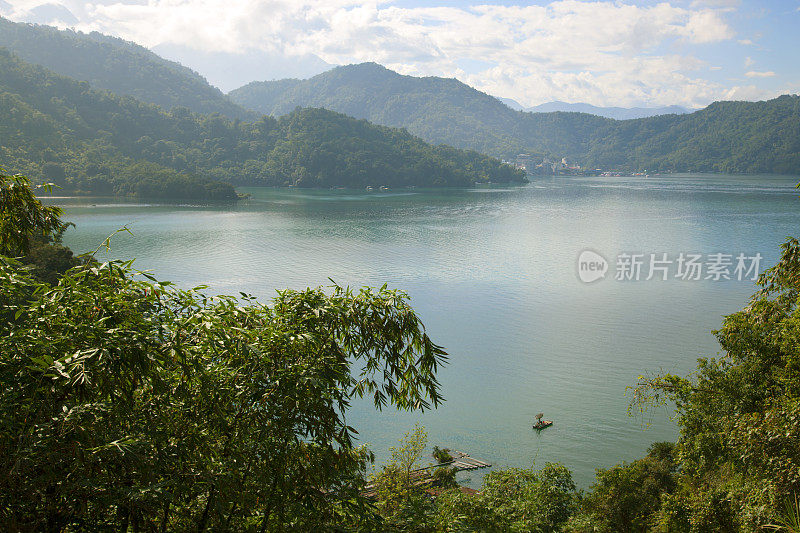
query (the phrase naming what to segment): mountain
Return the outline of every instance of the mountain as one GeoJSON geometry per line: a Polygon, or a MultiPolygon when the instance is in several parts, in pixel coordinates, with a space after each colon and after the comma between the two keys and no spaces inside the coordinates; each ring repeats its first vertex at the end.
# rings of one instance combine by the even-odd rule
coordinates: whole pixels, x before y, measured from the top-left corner
{"type": "Polygon", "coordinates": [[[667,115],[615,122],[606,130],[599,132],[589,143],[590,148],[585,157],[588,164],[602,168],[621,168],[657,171],[684,171],[688,170],[733,173],[761,173],[800,174],[800,95],[784,95],[771,100],[756,102],[732,101],[716,102],[698,112],[682,115],[667,115]]]}
{"type": "Polygon", "coordinates": [[[168,112],[130,97],[92,89],[88,83],[77,81],[24,62],[7,51],[0,50],[0,160],[7,170],[27,174],[35,179],[52,181],[70,191],[99,194],[125,194],[146,197],[193,198],[203,200],[235,198],[232,187],[222,181],[238,185],[289,185],[305,187],[426,186],[466,186],[478,181],[508,182],[525,180],[523,173],[490,157],[445,146],[432,146],[405,131],[378,126],[323,109],[301,109],[278,119],[266,117],[252,123],[228,120],[220,115],[198,115],[181,106],[168,112]]]}
{"type": "Polygon", "coordinates": [[[73,25],[79,22],[73,13],[68,8],[59,4],[50,3],[39,5],[30,9],[25,21],[33,23],[52,23],[55,21],[67,25],[73,25]]]}
{"type": "Polygon", "coordinates": [[[497,97],[497,99],[512,109],[518,111],[525,111],[525,107],[521,104],[515,100],[508,98],[497,97]]]}
{"type": "MultiPolygon", "coordinates": [[[[519,107],[508,104],[508,99],[500,99],[514,109],[522,110],[534,113],[563,112],[575,112],[586,113],[601,116],[618,120],[627,120],[669,114],[686,114],[691,112],[689,109],[675,105],[652,108],[636,107],[632,108],[612,107],[600,107],[584,103],[568,103],[557,101],[541,104],[536,106],[523,109],[519,104],[515,104],[519,107]]],[[[516,103],[512,99],[511,102],[516,103]]]]}
{"type": "Polygon", "coordinates": [[[517,127],[519,113],[512,110],[495,98],[472,88],[455,79],[432,77],[421,78],[401,75],[374,62],[338,67],[306,80],[254,82],[228,93],[232,100],[243,106],[265,114],[280,116],[298,107],[321,107],[388,126],[403,127],[429,142],[443,143],[462,148],[472,149],[496,156],[506,156],[519,153],[527,147],[514,132],[517,127]]]}
{"type": "Polygon", "coordinates": [[[509,159],[523,153],[574,160],[585,156],[589,149],[589,143],[596,132],[608,127],[611,120],[595,115],[572,113],[538,114],[525,113],[512,109],[499,99],[477,90],[455,79],[404,76],[373,62],[339,67],[305,80],[282,80],[250,83],[228,94],[232,100],[247,108],[274,116],[280,116],[297,107],[322,107],[380,124],[405,128],[429,142],[446,144],[509,159]]]}
{"type": "Polygon", "coordinates": [[[476,90],[454,79],[404,76],[373,63],[337,67],[307,80],[287,80],[251,83],[230,93],[231,98],[242,105],[266,114],[279,116],[299,106],[323,107],[382,124],[404,128],[430,142],[448,144],[510,159],[522,153],[559,160],[563,157],[584,167],[636,171],[707,171],[755,173],[800,173],[800,117],[797,106],[798,97],[789,95],[765,102],[718,102],[694,113],[670,114],[627,120],[616,120],[588,113],[563,111],[535,113],[516,111],[498,99],[476,90]]]}
{"type": "Polygon", "coordinates": [[[182,106],[199,113],[219,113],[229,118],[256,119],[256,114],[235,104],[217,88],[213,87],[199,74],[177,63],[165,60],[147,49],[131,42],[94,32],[88,34],[67,30],[63,31],[52,27],[13,22],[0,17],[0,46],[10,50],[26,61],[40,65],[62,75],[89,82],[93,87],[108,90],[117,94],[132,96],[142,101],[159,105],[167,109],[182,106]]]}

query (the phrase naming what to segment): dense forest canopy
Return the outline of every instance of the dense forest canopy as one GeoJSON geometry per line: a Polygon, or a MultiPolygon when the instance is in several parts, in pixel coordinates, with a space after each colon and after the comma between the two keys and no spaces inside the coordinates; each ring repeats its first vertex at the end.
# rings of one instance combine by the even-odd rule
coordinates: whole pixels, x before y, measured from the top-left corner
{"type": "Polygon", "coordinates": [[[708,171],[738,173],[800,173],[800,97],[787,95],[767,102],[719,102],[694,113],[681,115],[665,115],[634,120],[618,121],[583,113],[529,113],[513,110],[495,98],[453,79],[402,76],[373,62],[336,68],[307,80],[286,80],[251,83],[230,93],[232,99],[244,106],[277,117],[299,106],[323,107],[377,123],[404,128],[428,141],[477,150],[497,157],[512,158],[521,153],[545,156],[559,160],[564,157],[585,167],[637,171],[708,171]]]}
{"type": "Polygon", "coordinates": [[[490,157],[445,146],[432,146],[405,131],[377,126],[322,109],[301,109],[279,119],[266,117],[254,122],[231,121],[218,114],[200,115],[180,106],[169,111],[126,97],[92,89],[89,84],[53,74],[42,68],[28,64],[6,51],[0,50],[0,153],[11,171],[23,172],[38,180],[48,180],[71,191],[207,200],[236,198],[231,185],[288,185],[304,187],[464,186],[479,182],[522,182],[525,174],[490,157]]]}
{"type": "Polygon", "coordinates": [[[218,89],[212,86],[199,74],[177,63],[164,59],[147,49],[134,43],[95,32],[87,34],[70,30],[61,30],[46,26],[12,22],[0,16],[0,46],[9,49],[25,61],[40,65],[58,74],[89,82],[93,88],[105,89],[120,95],[132,96],[144,102],[156,104],[168,110],[178,106],[186,107],[198,113],[219,113],[232,119],[256,119],[258,115],[235,104],[218,89]]]}

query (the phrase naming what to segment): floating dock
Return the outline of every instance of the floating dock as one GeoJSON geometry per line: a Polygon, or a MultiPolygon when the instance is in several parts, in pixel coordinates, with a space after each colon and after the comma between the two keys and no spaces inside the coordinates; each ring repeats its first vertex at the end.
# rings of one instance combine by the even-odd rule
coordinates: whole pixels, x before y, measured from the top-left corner
{"type": "Polygon", "coordinates": [[[481,460],[472,457],[465,453],[455,451],[452,453],[454,460],[449,463],[444,463],[441,465],[434,465],[439,466],[449,464],[455,467],[459,470],[470,470],[491,467],[491,464],[481,460]]]}

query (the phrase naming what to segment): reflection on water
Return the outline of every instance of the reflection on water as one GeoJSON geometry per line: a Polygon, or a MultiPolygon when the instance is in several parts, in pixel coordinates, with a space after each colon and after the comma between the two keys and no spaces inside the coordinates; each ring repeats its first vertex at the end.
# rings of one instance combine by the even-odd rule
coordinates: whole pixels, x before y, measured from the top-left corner
{"type": "Polygon", "coordinates": [[[681,281],[619,282],[609,278],[587,286],[578,280],[575,263],[579,252],[589,247],[612,259],[621,251],[645,253],[762,253],[765,265],[773,264],[784,237],[799,234],[800,206],[792,177],[669,176],[644,178],[544,178],[521,188],[447,191],[429,190],[368,192],[243,189],[253,197],[235,206],[213,207],[122,202],[105,199],[57,200],[77,227],[66,232],[65,243],[78,251],[94,250],[107,235],[126,224],[134,232],[113,237],[111,257],[136,258],[135,265],[187,287],[207,283],[210,292],[248,292],[268,300],[277,288],[328,285],[330,278],[343,285],[388,285],[407,290],[434,340],[449,349],[450,363],[439,373],[447,402],[438,410],[420,415],[387,411],[376,413],[369,402],[357,402],[348,419],[380,457],[418,420],[428,428],[431,443],[459,449],[499,466],[528,466],[533,462],[560,461],[571,467],[582,486],[591,481],[594,469],[641,456],[652,441],[675,439],[675,428],[663,412],[654,417],[650,428],[627,416],[626,387],[645,371],[690,372],[699,356],[714,355],[718,348],[710,331],[719,326],[721,317],[743,306],[754,287],[746,282],[681,281]],[[537,411],[556,423],[538,435],[530,426],[537,411]]]}

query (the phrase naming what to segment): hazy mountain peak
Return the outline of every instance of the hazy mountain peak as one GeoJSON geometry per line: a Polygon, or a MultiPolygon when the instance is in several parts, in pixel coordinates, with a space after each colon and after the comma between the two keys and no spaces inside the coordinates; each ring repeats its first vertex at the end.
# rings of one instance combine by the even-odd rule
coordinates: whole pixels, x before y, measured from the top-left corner
{"type": "Polygon", "coordinates": [[[506,105],[512,109],[519,111],[525,111],[525,107],[514,99],[501,97],[497,97],[498,100],[506,105]]]}
{"type": "Polygon", "coordinates": [[[37,6],[31,9],[28,15],[25,19],[26,22],[41,24],[63,23],[69,25],[73,25],[79,22],[78,18],[65,6],[58,4],[49,3],[37,6]]]}

